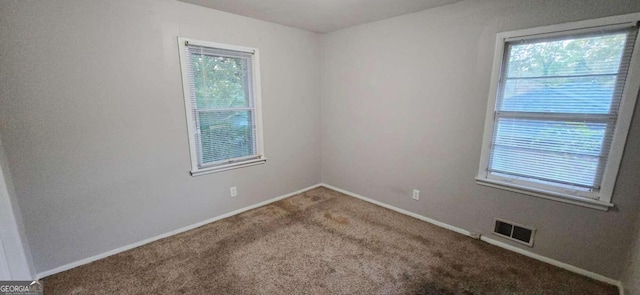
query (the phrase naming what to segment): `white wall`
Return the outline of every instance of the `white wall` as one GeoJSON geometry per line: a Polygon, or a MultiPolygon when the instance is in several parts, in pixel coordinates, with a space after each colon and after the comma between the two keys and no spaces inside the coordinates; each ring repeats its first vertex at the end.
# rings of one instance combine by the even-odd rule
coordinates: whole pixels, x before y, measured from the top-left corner
{"type": "Polygon", "coordinates": [[[59,1],[5,1],[0,6],[0,128],[37,273],[114,249],[315,184],[320,181],[319,147],[320,37],[316,34],[171,0],[59,1]],[[196,177],[189,176],[190,162],[177,45],[177,36],[258,48],[261,54],[262,91],[266,164],[196,177]],[[231,199],[229,195],[230,186],[237,186],[239,197],[231,199]]]}
{"type": "Polygon", "coordinates": [[[639,219],[636,227],[635,234],[635,238],[625,266],[625,270],[623,274],[622,280],[623,286],[625,289],[625,294],[630,295],[640,295],[640,219],[639,219]]]}
{"type": "Polygon", "coordinates": [[[32,268],[32,262],[29,248],[27,243],[21,216],[16,202],[15,193],[7,160],[5,156],[2,144],[2,140],[0,137],[0,280],[31,280],[35,278],[32,268]]]}
{"type": "Polygon", "coordinates": [[[322,178],[323,182],[462,228],[490,235],[494,216],[537,228],[535,248],[512,243],[518,247],[616,279],[621,277],[623,263],[632,238],[626,230],[640,213],[640,183],[636,180],[640,163],[640,120],[636,113],[613,198],[616,208],[606,212],[476,185],[474,180],[478,167],[496,33],[505,31],[640,11],[640,1],[576,0],[555,1],[469,0],[412,14],[350,28],[325,35],[322,41],[322,178]],[[410,196],[414,187],[423,191],[419,202],[413,201],[410,196]]]}

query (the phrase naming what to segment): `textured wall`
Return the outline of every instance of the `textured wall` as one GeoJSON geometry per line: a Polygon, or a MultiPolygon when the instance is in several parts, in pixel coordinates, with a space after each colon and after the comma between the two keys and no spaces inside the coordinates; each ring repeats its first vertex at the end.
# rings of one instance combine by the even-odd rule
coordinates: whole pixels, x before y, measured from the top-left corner
{"type": "Polygon", "coordinates": [[[320,37],[316,34],[170,0],[146,1],[3,1],[0,7],[0,128],[36,269],[40,272],[114,249],[318,183],[320,179],[319,124],[319,87],[320,37]],[[266,164],[196,177],[189,176],[190,163],[177,42],[177,36],[258,48],[261,54],[262,89],[266,164]],[[231,199],[229,193],[230,186],[238,186],[239,197],[231,199]]]}
{"type": "Polygon", "coordinates": [[[535,248],[511,244],[616,279],[620,278],[621,269],[632,238],[625,231],[638,215],[640,202],[640,184],[637,180],[640,154],[632,151],[640,150],[640,118],[635,115],[613,198],[616,208],[606,212],[476,185],[474,181],[478,167],[496,34],[498,32],[640,11],[640,1],[573,0],[559,1],[466,1],[334,32],[322,37],[322,176],[323,182],[466,229],[490,235],[494,216],[537,228],[535,248]],[[419,202],[411,200],[412,188],[420,189],[422,194],[419,202]]]}
{"type": "Polygon", "coordinates": [[[625,289],[625,294],[630,295],[640,295],[640,219],[639,219],[636,226],[635,235],[635,241],[634,241],[625,266],[625,270],[623,274],[622,280],[623,286],[625,289]]]}

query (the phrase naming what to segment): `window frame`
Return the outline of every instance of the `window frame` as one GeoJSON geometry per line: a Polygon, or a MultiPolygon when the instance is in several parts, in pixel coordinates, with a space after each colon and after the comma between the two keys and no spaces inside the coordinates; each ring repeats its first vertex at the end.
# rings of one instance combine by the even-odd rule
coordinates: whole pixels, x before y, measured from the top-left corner
{"type": "Polygon", "coordinates": [[[640,34],[636,38],[620,103],[617,121],[614,127],[613,137],[599,191],[577,194],[577,190],[573,190],[541,184],[537,184],[508,177],[491,176],[488,170],[493,139],[496,104],[499,95],[501,78],[506,50],[508,42],[515,40],[537,39],[575,35],[607,29],[637,27],[640,20],[640,13],[622,15],[554,25],[497,33],[488,100],[486,113],[480,161],[477,175],[475,179],[477,184],[562,202],[606,211],[615,205],[611,201],[617,176],[625,146],[640,87],[640,34]]]}
{"type": "Polygon", "coordinates": [[[187,123],[191,168],[190,175],[196,176],[223,171],[256,165],[265,163],[267,159],[264,155],[261,91],[260,73],[259,50],[255,48],[246,47],[213,42],[192,39],[188,38],[178,37],[178,44],[182,82],[184,103],[187,123]],[[187,44],[191,44],[197,46],[241,52],[251,54],[251,65],[252,63],[251,76],[253,95],[252,99],[254,116],[256,128],[254,133],[255,137],[255,155],[250,156],[246,159],[239,158],[232,162],[228,161],[213,165],[200,167],[198,157],[197,129],[197,123],[192,111],[192,90],[189,83],[188,56],[186,52],[187,44]]]}

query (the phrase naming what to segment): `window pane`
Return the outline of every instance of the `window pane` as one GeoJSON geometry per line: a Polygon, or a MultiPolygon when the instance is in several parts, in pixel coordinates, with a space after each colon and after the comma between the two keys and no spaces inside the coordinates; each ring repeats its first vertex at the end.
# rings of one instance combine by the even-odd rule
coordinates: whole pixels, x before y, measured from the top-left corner
{"type": "Polygon", "coordinates": [[[594,123],[572,122],[529,120],[499,118],[494,141],[496,145],[510,146],[520,148],[562,153],[582,154],[596,156],[600,156],[607,125],[604,123],[594,123]]]}
{"type": "Polygon", "coordinates": [[[534,181],[539,180],[545,180],[553,182],[569,184],[585,187],[590,187],[594,186],[594,177],[600,160],[596,157],[585,157],[555,154],[551,154],[535,151],[523,151],[506,147],[496,146],[492,157],[490,171],[495,172],[502,172],[509,175],[522,176],[534,181]]]}
{"type": "Polygon", "coordinates": [[[517,77],[557,76],[576,75],[613,74],[618,73],[627,34],[626,32],[614,34],[576,38],[568,38],[561,40],[525,44],[511,43],[508,60],[508,69],[506,77],[512,78],[517,77]]]}
{"type": "Polygon", "coordinates": [[[504,95],[498,110],[505,111],[536,112],[567,113],[608,114],[612,106],[617,106],[617,104],[612,104],[617,76],[599,76],[595,77],[574,77],[523,79],[507,80],[504,87],[504,95]]]}
{"type": "Polygon", "coordinates": [[[208,55],[192,54],[193,82],[195,85],[195,96],[198,109],[245,107],[250,107],[248,75],[248,59],[229,57],[208,55]]]}
{"type": "Polygon", "coordinates": [[[242,157],[254,155],[255,154],[253,137],[255,126],[253,122],[253,116],[252,111],[198,111],[198,121],[200,129],[200,139],[202,155],[201,154],[203,164],[242,157]]]}
{"type": "Polygon", "coordinates": [[[591,123],[512,119],[499,118],[497,123],[494,138],[493,152],[490,164],[489,170],[538,179],[554,180],[561,182],[584,186],[594,186],[599,177],[598,172],[600,157],[607,127],[606,123],[591,123]]]}

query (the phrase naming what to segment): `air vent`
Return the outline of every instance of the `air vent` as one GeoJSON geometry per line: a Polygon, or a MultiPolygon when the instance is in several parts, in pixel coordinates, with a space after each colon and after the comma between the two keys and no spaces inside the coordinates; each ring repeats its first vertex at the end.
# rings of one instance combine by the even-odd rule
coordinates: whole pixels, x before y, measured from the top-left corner
{"type": "Polygon", "coordinates": [[[532,247],[534,241],[535,229],[517,224],[512,222],[496,218],[495,221],[494,234],[514,241],[532,247]]]}

